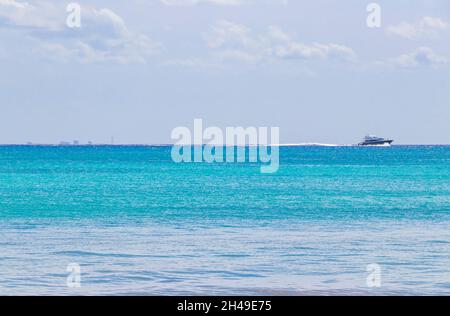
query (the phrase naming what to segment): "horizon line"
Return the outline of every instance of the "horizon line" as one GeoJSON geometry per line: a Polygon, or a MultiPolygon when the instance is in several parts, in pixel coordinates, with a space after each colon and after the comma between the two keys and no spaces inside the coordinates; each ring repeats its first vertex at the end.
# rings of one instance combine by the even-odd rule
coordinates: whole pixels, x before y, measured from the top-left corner
{"type": "MultiPolygon", "coordinates": [[[[238,144],[234,145],[218,144],[181,144],[159,143],[123,143],[113,144],[103,143],[81,144],[66,144],[44,143],[13,143],[9,144],[5,143],[0,143],[0,147],[10,147],[14,146],[19,147],[162,147],[185,146],[204,146],[211,145],[209,146],[236,147],[257,147],[261,146],[276,147],[384,147],[382,146],[361,146],[357,144],[336,144],[314,143],[292,143],[270,144],[248,144],[242,145],[238,144]]],[[[450,146],[450,144],[441,143],[429,144],[396,143],[389,146],[393,147],[396,146],[450,146]]]]}

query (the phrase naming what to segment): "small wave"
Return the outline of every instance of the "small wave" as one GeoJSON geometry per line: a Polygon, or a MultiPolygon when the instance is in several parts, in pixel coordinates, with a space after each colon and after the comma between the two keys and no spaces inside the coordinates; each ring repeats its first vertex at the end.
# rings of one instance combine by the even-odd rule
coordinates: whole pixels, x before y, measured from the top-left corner
{"type": "Polygon", "coordinates": [[[60,251],[52,253],[56,255],[77,256],[87,256],[106,257],[127,258],[135,258],[150,257],[154,257],[150,255],[124,254],[126,253],[100,253],[96,252],[78,251],[60,251]]]}
{"type": "Polygon", "coordinates": [[[319,147],[336,147],[347,146],[351,146],[349,145],[330,144],[322,143],[300,143],[296,144],[281,144],[273,145],[271,146],[288,147],[314,147],[312,146],[319,147]]]}
{"type": "Polygon", "coordinates": [[[386,144],[371,145],[367,145],[364,147],[391,147],[391,145],[386,143],[386,144]]]}

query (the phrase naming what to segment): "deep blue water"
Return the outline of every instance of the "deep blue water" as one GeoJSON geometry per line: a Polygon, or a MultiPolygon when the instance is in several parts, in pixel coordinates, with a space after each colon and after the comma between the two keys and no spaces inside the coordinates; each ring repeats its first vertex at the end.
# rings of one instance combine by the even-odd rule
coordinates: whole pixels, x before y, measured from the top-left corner
{"type": "Polygon", "coordinates": [[[3,146],[0,150],[0,294],[62,294],[66,295],[115,294],[346,294],[450,294],[450,146],[395,146],[388,148],[330,147],[281,147],[280,152],[280,170],[274,174],[260,174],[260,163],[222,164],[177,164],[171,161],[170,147],[117,146],[113,147],[59,147],[3,146]],[[81,288],[67,287],[67,266],[72,263],[81,266],[81,288]],[[367,267],[376,263],[381,269],[381,286],[373,289],[367,285],[367,267]]]}

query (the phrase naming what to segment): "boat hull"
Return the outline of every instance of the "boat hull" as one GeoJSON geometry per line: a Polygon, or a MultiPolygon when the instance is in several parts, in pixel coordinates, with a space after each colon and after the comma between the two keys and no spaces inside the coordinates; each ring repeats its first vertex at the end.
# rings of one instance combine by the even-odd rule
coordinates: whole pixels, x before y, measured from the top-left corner
{"type": "Polygon", "coordinates": [[[391,145],[393,142],[393,140],[384,140],[380,141],[368,141],[357,144],[360,146],[374,146],[387,145],[391,145]]]}

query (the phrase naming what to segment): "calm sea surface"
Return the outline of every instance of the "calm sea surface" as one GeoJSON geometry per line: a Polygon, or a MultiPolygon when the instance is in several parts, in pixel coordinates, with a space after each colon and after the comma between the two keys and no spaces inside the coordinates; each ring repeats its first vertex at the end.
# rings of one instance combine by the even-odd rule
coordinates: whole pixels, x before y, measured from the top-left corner
{"type": "Polygon", "coordinates": [[[260,164],[176,164],[172,162],[169,147],[58,147],[0,146],[0,294],[112,295],[117,294],[157,295],[194,294],[375,294],[450,294],[450,146],[396,146],[389,148],[324,147],[281,147],[279,172],[271,175],[260,174],[260,164]],[[81,288],[69,287],[72,274],[67,269],[70,264],[81,267],[81,288]],[[379,269],[380,287],[372,288],[366,283],[374,263],[379,269]]]}

